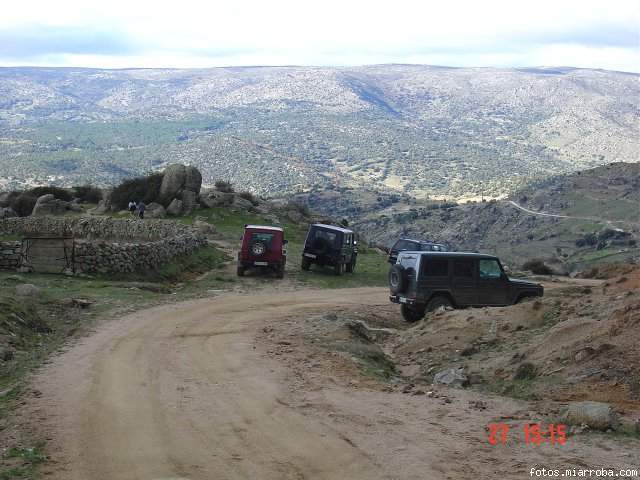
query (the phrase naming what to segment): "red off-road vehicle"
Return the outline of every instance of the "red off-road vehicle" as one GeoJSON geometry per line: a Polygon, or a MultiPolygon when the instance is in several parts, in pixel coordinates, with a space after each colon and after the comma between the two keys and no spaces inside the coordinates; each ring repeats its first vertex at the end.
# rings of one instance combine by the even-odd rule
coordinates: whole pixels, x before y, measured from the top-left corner
{"type": "Polygon", "coordinates": [[[254,225],[245,225],[240,252],[238,254],[237,272],[238,276],[244,276],[246,270],[252,268],[268,269],[274,271],[278,278],[283,278],[286,261],[286,248],[287,240],[284,239],[284,232],[282,228],[270,226],[254,225]]]}

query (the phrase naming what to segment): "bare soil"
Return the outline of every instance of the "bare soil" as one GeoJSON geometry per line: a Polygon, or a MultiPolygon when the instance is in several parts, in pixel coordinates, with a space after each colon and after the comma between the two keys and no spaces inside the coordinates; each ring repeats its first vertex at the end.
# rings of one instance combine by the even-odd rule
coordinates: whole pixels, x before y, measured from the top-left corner
{"type": "Polygon", "coordinates": [[[637,418],[639,405],[621,367],[633,372],[638,363],[637,291],[623,290],[615,280],[607,286],[589,279],[573,285],[565,280],[549,286],[544,300],[501,309],[476,309],[437,313],[413,326],[401,322],[396,308],[388,304],[386,289],[372,288],[325,290],[270,288],[254,293],[227,293],[199,300],[153,308],[110,321],[54,359],[32,380],[33,393],[19,414],[31,418],[36,433],[46,440],[51,461],[42,468],[46,478],[67,480],[182,479],[321,479],[528,478],[530,467],[638,467],[639,441],[608,434],[573,434],[565,446],[525,445],[522,428],[525,423],[550,422],[567,399],[591,397],[589,392],[605,392],[627,419],[637,418]],[[450,365],[462,366],[479,377],[469,390],[429,385],[433,372],[450,365]],[[534,364],[540,377],[555,379],[536,385],[519,399],[508,390],[514,370],[525,358],[534,364]],[[506,445],[489,445],[487,426],[496,421],[512,427],[506,445]],[[374,333],[375,339],[360,335],[352,321],[364,320],[374,333]],[[604,368],[611,377],[579,376],[585,368],[604,368]],[[574,357],[582,346],[594,349],[578,361],[574,357]]]}

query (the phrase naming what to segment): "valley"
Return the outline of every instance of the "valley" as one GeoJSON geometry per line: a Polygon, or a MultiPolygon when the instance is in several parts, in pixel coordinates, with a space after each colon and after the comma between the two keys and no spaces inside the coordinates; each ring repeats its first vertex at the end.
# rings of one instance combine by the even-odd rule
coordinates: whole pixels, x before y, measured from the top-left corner
{"type": "Polygon", "coordinates": [[[113,70],[24,68],[0,68],[0,185],[7,189],[27,184],[51,184],[66,186],[90,183],[104,186],[178,162],[201,168],[206,185],[220,179],[243,184],[252,192],[269,196],[321,188],[364,188],[422,198],[503,197],[536,179],[619,161],[638,162],[640,115],[640,89],[636,74],[584,69],[461,69],[411,65],[381,65],[349,68],[297,67],[256,67],[195,70],[163,69],[113,70]]]}

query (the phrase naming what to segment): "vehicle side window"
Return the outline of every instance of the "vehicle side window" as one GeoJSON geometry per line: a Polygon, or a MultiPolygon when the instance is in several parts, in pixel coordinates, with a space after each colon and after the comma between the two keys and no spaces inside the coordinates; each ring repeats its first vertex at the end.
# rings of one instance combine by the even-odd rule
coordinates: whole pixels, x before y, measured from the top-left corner
{"type": "Polygon", "coordinates": [[[404,240],[399,240],[396,244],[393,249],[396,250],[400,251],[405,250],[414,250],[413,245],[411,242],[404,240]]]}
{"type": "Polygon", "coordinates": [[[453,271],[454,277],[463,278],[473,278],[474,260],[470,259],[455,259],[453,262],[453,271]]]}
{"type": "Polygon", "coordinates": [[[427,259],[425,263],[423,258],[423,265],[421,269],[421,275],[425,277],[439,277],[448,276],[448,267],[449,263],[448,259],[427,259]]]}
{"type": "Polygon", "coordinates": [[[481,259],[479,262],[479,274],[481,279],[497,279],[501,277],[502,271],[499,264],[497,260],[489,259],[481,259]]]}

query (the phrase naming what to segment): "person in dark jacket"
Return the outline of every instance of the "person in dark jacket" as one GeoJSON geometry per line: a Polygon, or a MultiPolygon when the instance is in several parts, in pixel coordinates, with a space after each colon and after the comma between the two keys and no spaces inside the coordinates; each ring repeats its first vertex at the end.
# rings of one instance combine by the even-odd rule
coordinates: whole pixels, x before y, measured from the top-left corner
{"type": "Polygon", "coordinates": [[[140,219],[144,219],[144,214],[146,207],[146,206],[143,201],[141,201],[137,204],[137,208],[139,216],[140,219]]]}

